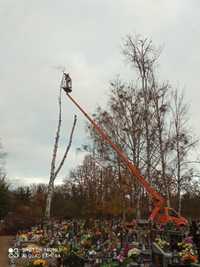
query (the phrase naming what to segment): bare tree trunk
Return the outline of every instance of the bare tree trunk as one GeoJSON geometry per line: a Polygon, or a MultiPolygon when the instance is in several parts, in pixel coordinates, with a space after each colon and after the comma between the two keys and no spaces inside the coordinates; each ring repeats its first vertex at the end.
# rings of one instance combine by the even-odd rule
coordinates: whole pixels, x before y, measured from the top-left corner
{"type": "Polygon", "coordinates": [[[54,188],[54,182],[56,178],[64,163],[70,148],[71,147],[73,135],[77,119],[76,115],[74,116],[74,120],[70,136],[68,145],[63,156],[61,161],[57,168],[58,169],[55,169],[55,165],[57,154],[59,141],[61,126],[61,115],[62,111],[61,106],[61,90],[60,88],[59,99],[59,116],[58,123],[55,140],[51,165],[50,176],[46,201],[45,218],[47,220],[50,218],[51,206],[53,196],[54,188]]]}
{"type": "Polygon", "coordinates": [[[177,135],[176,151],[177,153],[177,188],[178,204],[178,213],[181,214],[181,167],[180,150],[178,138],[179,134],[178,131],[178,127],[179,129],[178,125],[176,125],[177,135]]]}
{"type": "MultiPolygon", "coordinates": [[[[170,195],[169,182],[166,176],[166,164],[165,155],[166,151],[164,149],[163,127],[164,123],[164,116],[165,112],[164,108],[162,111],[162,107],[165,107],[165,93],[164,91],[160,97],[158,89],[157,91],[155,87],[153,93],[154,97],[153,96],[154,101],[156,118],[157,128],[158,133],[159,151],[161,164],[162,176],[161,174],[162,179],[164,182],[166,193],[167,206],[170,207],[170,195]],[[159,100],[161,100],[161,103],[159,103],[159,100]]],[[[155,83],[153,79],[153,85],[155,86],[155,83]]],[[[159,89],[162,90],[162,89],[163,88],[159,89]]]]}
{"type": "Polygon", "coordinates": [[[172,118],[172,122],[174,130],[174,132],[172,142],[172,147],[175,153],[176,159],[175,157],[174,164],[174,172],[176,177],[177,193],[178,208],[177,209],[180,215],[181,211],[181,194],[183,187],[184,183],[188,183],[188,177],[191,177],[191,175],[185,168],[183,163],[188,160],[189,152],[194,148],[197,143],[197,140],[193,140],[191,133],[188,131],[187,126],[188,121],[187,114],[188,111],[187,106],[184,102],[183,94],[179,95],[177,90],[176,89],[173,93],[172,97],[173,103],[173,107],[171,104],[172,118]]]}
{"type": "Polygon", "coordinates": [[[141,219],[141,204],[140,206],[141,202],[141,197],[140,193],[141,190],[140,187],[137,193],[136,202],[136,219],[141,219]]]}
{"type": "Polygon", "coordinates": [[[52,198],[53,194],[54,184],[55,163],[57,154],[59,139],[60,135],[61,123],[62,122],[61,117],[62,112],[61,97],[61,90],[60,88],[59,95],[59,100],[58,98],[59,104],[59,113],[58,124],[56,134],[55,141],[53,149],[53,154],[51,164],[50,174],[50,178],[48,188],[46,203],[45,216],[45,218],[49,219],[50,217],[50,211],[52,198]]]}
{"type": "Polygon", "coordinates": [[[54,187],[54,182],[50,182],[52,183],[49,183],[47,197],[46,202],[45,217],[47,219],[51,218],[50,217],[51,204],[53,195],[54,187]]]}
{"type": "Polygon", "coordinates": [[[178,212],[180,216],[181,213],[182,206],[181,199],[181,191],[179,187],[178,189],[178,193],[177,191],[178,199],[178,212]]]}

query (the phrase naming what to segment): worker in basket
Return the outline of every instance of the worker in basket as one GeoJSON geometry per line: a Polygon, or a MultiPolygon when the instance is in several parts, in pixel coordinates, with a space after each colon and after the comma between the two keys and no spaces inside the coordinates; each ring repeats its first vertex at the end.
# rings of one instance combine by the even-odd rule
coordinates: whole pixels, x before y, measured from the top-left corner
{"type": "Polygon", "coordinates": [[[70,74],[63,73],[62,83],[61,84],[61,88],[67,93],[73,92],[72,91],[72,81],[69,75],[70,74]]]}

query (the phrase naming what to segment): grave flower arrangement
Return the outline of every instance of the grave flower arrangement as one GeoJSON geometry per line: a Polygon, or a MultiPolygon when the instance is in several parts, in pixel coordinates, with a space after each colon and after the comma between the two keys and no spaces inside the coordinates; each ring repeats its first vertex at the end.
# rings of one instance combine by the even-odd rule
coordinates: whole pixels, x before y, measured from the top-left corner
{"type": "Polygon", "coordinates": [[[128,258],[130,258],[134,261],[137,261],[141,253],[141,250],[137,248],[133,248],[129,250],[128,253],[128,258]]]}
{"type": "Polygon", "coordinates": [[[28,235],[24,233],[20,233],[18,236],[18,240],[21,241],[28,241],[28,235]]]}
{"type": "Polygon", "coordinates": [[[165,240],[161,238],[157,238],[155,241],[156,243],[162,250],[167,251],[168,251],[170,246],[169,242],[168,242],[165,240]]]}
{"type": "Polygon", "coordinates": [[[25,267],[46,267],[47,265],[47,261],[43,259],[37,259],[33,261],[32,261],[25,265],[25,267]]]}
{"type": "Polygon", "coordinates": [[[179,254],[180,260],[184,263],[196,263],[198,259],[197,254],[196,256],[196,252],[193,246],[192,241],[192,240],[188,238],[186,239],[182,242],[178,243],[178,246],[180,250],[179,254]]]}
{"type": "Polygon", "coordinates": [[[69,254],[70,250],[70,247],[67,245],[60,245],[59,244],[58,249],[59,254],[64,256],[69,254]]]}
{"type": "MultiPolygon", "coordinates": [[[[126,266],[132,262],[140,261],[141,258],[140,251],[134,241],[135,236],[133,231],[127,229],[118,221],[111,223],[108,221],[103,222],[95,221],[89,226],[83,221],[71,221],[69,220],[62,223],[58,222],[53,223],[49,226],[45,226],[42,231],[40,225],[33,227],[30,236],[30,241],[31,241],[41,247],[51,248],[56,249],[62,260],[74,262],[83,261],[89,263],[93,267],[96,263],[98,266],[110,264],[106,266],[126,266]]],[[[46,266],[44,265],[33,265],[33,261],[29,263],[31,264],[24,267],[31,267],[46,266]]],[[[33,250],[34,256],[40,254],[33,250]]],[[[42,262],[38,262],[36,263],[43,264],[42,262]]]]}
{"type": "Polygon", "coordinates": [[[138,263],[140,260],[140,258],[141,250],[135,247],[130,249],[129,248],[127,255],[123,260],[119,266],[125,266],[125,267],[134,262],[134,263],[138,263]]]}
{"type": "Polygon", "coordinates": [[[87,234],[83,236],[81,241],[81,245],[86,249],[90,249],[92,244],[91,239],[91,235],[89,234],[87,234]]]}
{"type": "Polygon", "coordinates": [[[196,263],[198,261],[198,257],[195,255],[193,255],[189,253],[184,255],[183,255],[181,259],[184,263],[196,263]]]}
{"type": "Polygon", "coordinates": [[[48,236],[41,236],[39,240],[39,244],[42,246],[44,246],[48,244],[50,240],[49,240],[48,236]]]}

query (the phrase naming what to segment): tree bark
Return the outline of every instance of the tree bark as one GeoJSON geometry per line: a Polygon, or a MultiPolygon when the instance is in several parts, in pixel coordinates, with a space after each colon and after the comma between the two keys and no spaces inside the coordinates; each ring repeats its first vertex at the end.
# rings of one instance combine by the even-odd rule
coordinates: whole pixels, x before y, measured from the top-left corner
{"type": "Polygon", "coordinates": [[[63,165],[65,161],[71,146],[73,137],[74,130],[76,125],[77,119],[76,115],[74,116],[74,120],[70,136],[68,145],[67,146],[64,154],[56,170],[55,164],[57,155],[59,140],[60,136],[61,124],[62,120],[61,119],[62,112],[61,103],[61,91],[60,89],[59,98],[59,116],[58,123],[55,140],[53,151],[53,154],[51,164],[50,177],[49,182],[47,195],[46,202],[45,215],[45,219],[47,220],[50,218],[51,214],[51,205],[53,196],[54,188],[54,182],[63,165]]]}

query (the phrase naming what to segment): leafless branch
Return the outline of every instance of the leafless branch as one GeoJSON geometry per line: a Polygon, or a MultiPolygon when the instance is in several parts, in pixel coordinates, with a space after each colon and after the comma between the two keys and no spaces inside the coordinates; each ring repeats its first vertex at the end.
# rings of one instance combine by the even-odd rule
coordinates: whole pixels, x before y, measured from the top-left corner
{"type": "Polygon", "coordinates": [[[64,163],[67,156],[72,143],[73,136],[77,120],[77,116],[75,115],[74,114],[74,119],[73,124],[70,135],[69,142],[64,154],[62,159],[56,171],[55,170],[54,179],[55,181],[55,177],[56,178],[64,163]]]}

